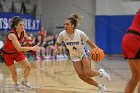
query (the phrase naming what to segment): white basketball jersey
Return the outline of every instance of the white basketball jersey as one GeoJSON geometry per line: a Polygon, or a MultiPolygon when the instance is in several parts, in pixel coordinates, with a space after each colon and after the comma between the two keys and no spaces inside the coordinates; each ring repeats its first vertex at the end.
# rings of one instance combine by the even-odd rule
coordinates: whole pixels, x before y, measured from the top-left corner
{"type": "Polygon", "coordinates": [[[68,49],[70,53],[70,56],[73,57],[78,56],[76,57],[81,57],[81,54],[82,56],[84,52],[85,54],[85,46],[83,41],[87,41],[88,39],[87,35],[82,31],[77,29],[75,29],[74,34],[74,35],[73,39],[71,39],[65,30],[60,33],[58,37],[57,42],[60,43],[63,41],[68,49]]]}

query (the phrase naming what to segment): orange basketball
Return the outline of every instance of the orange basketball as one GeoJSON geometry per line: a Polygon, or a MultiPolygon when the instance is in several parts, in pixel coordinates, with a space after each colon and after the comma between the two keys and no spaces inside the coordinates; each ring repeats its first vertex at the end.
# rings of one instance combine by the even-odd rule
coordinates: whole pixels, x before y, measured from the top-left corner
{"type": "Polygon", "coordinates": [[[90,56],[92,59],[93,60],[97,62],[102,60],[103,59],[105,55],[102,49],[98,48],[95,48],[90,51],[90,56]]]}

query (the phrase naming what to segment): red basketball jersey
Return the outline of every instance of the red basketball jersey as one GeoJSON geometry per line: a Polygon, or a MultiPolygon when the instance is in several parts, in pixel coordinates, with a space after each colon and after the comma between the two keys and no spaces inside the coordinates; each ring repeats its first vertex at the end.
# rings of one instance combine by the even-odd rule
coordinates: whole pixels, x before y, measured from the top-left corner
{"type": "Polygon", "coordinates": [[[128,30],[134,30],[140,33],[140,8],[138,11],[134,16],[133,21],[131,25],[128,30]]]}
{"type": "Polygon", "coordinates": [[[7,36],[3,47],[3,51],[9,53],[14,53],[18,52],[13,44],[11,40],[8,39],[8,35],[11,33],[14,33],[16,36],[19,42],[22,42],[24,37],[24,31],[22,32],[21,33],[20,39],[18,36],[16,31],[15,30],[11,30],[8,34],[7,36]]]}

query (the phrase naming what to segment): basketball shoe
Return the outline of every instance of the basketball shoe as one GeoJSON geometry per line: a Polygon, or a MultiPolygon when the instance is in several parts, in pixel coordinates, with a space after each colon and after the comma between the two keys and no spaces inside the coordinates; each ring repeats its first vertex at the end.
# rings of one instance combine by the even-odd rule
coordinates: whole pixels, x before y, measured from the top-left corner
{"type": "Polygon", "coordinates": [[[110,76],[104,69],[100,68],[99,70],[100,74],[100,77],[104,77],[109,80],[111,80],[110,76]]]}
{"type": "Polygon", "coordinates": [[[97,93],[103,93],[108,89],[104,86],[106,85],[100,84],[98,85],[99,89],[97,93]]]}
{"type": "Polygon", "coordinates": [[[15,83],[14,85],[15,91],[20,91],[19,83],[15,83]]]}
{"type": "Polygon", "coordinates": [[[23,85],[30,89],[32,89],[32,87],[30,83],[31,82],[29,82],[25,79],[23,79],[21,83],[23,85]]]}

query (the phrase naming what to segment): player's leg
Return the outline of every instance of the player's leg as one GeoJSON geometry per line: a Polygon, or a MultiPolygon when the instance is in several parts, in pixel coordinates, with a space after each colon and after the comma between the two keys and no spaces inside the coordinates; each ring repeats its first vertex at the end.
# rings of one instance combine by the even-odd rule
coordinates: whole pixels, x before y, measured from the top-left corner
{"type": "MultiPolygon", "coordinates": [[[[74,65],[74,67],[80,79],[87,83],[95,86],[98,87],[98,83],[89,77],[85,76],[84,73],[83,69],[83,65],[81,61],[77,61],[73,63],[74,65]]],[[[99,73],[100,72],[96,73],[99,74],[99,73]]]]}
{"type": "Polygon", "coordinates": [[[138,71],[136,67],[135,66],[135,61],[133,59],[129,59],[128,61],[132,75],[130,80],[128,82],[125,88],[125,93],[133,93],[139,81],[138,71]]]}
{"type": "Polygon", "coordinates": [[[22,82],[22,84],[29,88],[31,88],[31,86],[29,82],[27,80],[28,77],[30,72],[31,66],[27,59],[28,58],[25,58],[24,54],[20,52],[18,53],[18,57],[15,58],[16,62],[17,62],[24,67],[24,76],[22,82]]]}
{"type": "MultiPolygon", "coordinates": [[[[83,72],[85,76],[86,77],[92,79],[90,77],[98,76],[103,77],[110,79],[110,75],[107,73],[106,73],[104,69],[100,69],[99,71],[93,70],[91,68],[91,63],[89,58],[88,57],[84,57],[82,60],[83,70],[83,72]]],[[[106,91],[107,89],[105,86],[105,85],[97,83],[97,86],[99,89],[97,93],[102,93],[106,91]]],[[[90,82],[89,80],[89,84],[92,83],[93,80],[94,82],[93,78],[90,82]]]]}
{"type": "Polygon", "coordinates": [[[18,81],[17,78],[17,74],[16,69],[14,64],[14,60],[12,59],[14,59],[14,55],[10,54],[12,55],[7,54],[3,54],[3,58],[6,65],[12,75],[12,79],[14,83],[15,90],[20,90],[19,87],[18,81]]]}
{"type": "Polygon", "coordinates": [[[23,79],[21,83],[27,87],[30,88],[32,88],[30,84],[27,79],[30,73],[31,66],[30,65],[30,64],[27,59],[22,60],[17,62],[24,67],[24,75],[23,79]]]}
{"type": "Polygon", "coordinates": [[[20,90],[18,81],[17,80],[17,74],[16,69],[14,64],[10,66],[7,66],[12,75],[12,79],[14,82],[14,84],[15,90],[19,91],[20,90]]]}
{"type": "Polygon", "coordinates": [[[14,64],[14,60],[12,59],[14,59],[14,55],[10,54],[12,55],[7,54],[3,54],[3,59],[5,63],[5,64],[11,73],[12,75],[12,79],[16,84],[17,82],[17,74],[16,69],[14,64]]]}
{"type": "Polygon", "coordinates": [[[29,75],[31,66],[30,65],[30,64],[27,59],[22,60],[17,62],[24,67],[24,79],[28,79],[27,78],[29,75]]]}
{"type": "Polygon", "coordinates": [[[139,82],[138,89],[138,93],[140,93],[140,80],[139,82]]]}
{"type": "Polygon", "coordinates": [[[88,77],[92,77],[97,76],[104,77],[110,80],[111,80],[110,76],[107,72],[106,73],[104,69],[99,69],[99,71],[93,70],[91,68],[91,61],[88,57],[84,57],[82,60],[83,67],[83,71],[86,76],[88,77]]]}
{"type": "Polygon", "coordinates": [[[17,83],[17,74],[16,69],[14,64],[10,66],[7,66],[12,75],[12,80],[15,82],[13,83],[17,83]]]}
{"type": "MultiPolygon", "coordinates": [[[[140,82],[140,68],[139,70],[140,64],[140,59],[136,59],[134,64],[136,68],[138,73],[137,77],[139,77],[139,79],[138,83],[140,82]]],[[[138,88],[138,93],[140,93],[140,84],[138,84],[138,88]]]]}
{"type": "Polygon", "coordinates": [[[91,70],[91,63],[89,58],[87,57],[86,57],[82,59],[83,71],[84,75],[87,77],[89,77],[100,76],[100,75],[99,71],[93,70],[91,70]]]}
{"type": "MultiPolygon", "coordinates": [[[[102,92],[106,91],[107,88],[102,84],[98,84],[95,80],[94,81],[91,77],[87,76],[86,77],[87,73],[85,76],[85,72],[83,70],[83,65],[81,61],[76,61],[78,62],[74,62],[74,67],[80,79],[87,83],[97,87],[99,88],[99,91],[96,93],[104,93],[102,92]]],[[[99,72],[95,72],[97,73],[93,75],[96,76],[100,75],[100,73],[99,72]]]]}

